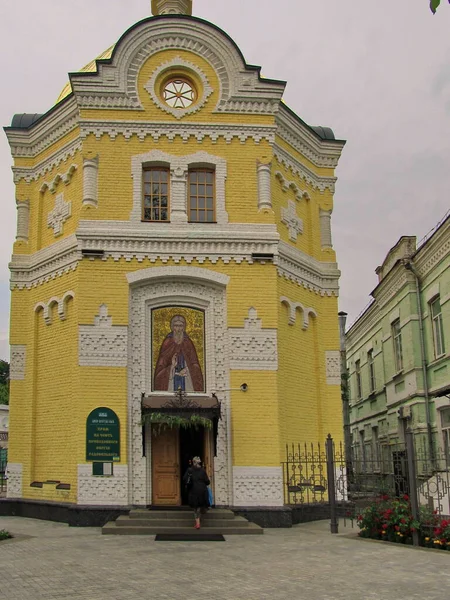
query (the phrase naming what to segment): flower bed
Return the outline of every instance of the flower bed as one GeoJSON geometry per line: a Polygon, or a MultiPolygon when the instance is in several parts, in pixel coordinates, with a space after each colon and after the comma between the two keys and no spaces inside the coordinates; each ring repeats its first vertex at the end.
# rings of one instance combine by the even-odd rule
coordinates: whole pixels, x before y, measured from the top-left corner
{"type": "Polygon", "coordinates": [[[393,498],[383,495],[365,508],[356,516],[357,523],[360,530],[359,537],[383,540],[396,543],[412,544],[413,534],[417,531],[420,545],[450,551],[450,520],[440,518],[434,511],[434,513],[421,506],[419,520],[413,518],[409,497],[405,495],[399,498],[393,498]]]}

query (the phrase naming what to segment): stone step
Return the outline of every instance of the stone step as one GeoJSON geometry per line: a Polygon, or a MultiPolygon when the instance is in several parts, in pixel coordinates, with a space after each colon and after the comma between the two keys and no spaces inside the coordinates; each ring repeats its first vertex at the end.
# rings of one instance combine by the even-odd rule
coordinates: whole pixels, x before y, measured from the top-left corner
{"type": "Polygon", "coordinates": [[[201,537],[202,533],[207,534],[232,535],[254,535],[263,534],[265,530],[253,523],[248,523],[248,527],[235,527],[231,525],[226,527],[217,527],[211,526],[202,528],[196,531],[193,526],[185,527],[155,526],[149,524],[146,526],[117,526],[115,522],[110,522],[103,526],[102,531],[102,535],[145,535],[168,534],[179,534],[198,535],[201,537]]]}
{"type": "MultiPolygon", "coordinates": [[[[189,519],[183,519],[175,517],[171,519],[157,519],[131,518],[128,516],[123,515],[118,517],[115,522],[117,527],[130,526],[140,526],[163,527],[169,526],[172,527],[186,527],[194,523],[194,516],[191,514],[189,519]]],[[[235,517],[234,519],[206,518],[202,518],[202,526],[209,528],[212,527],[220,527],[225,528],[230,527],[245,527],[248,525],[248,521],[242,517],[235,517]]]]}
{"type": "MultiPolygon", "coordinates": [[[[193,519],[193,510],[175,510],[171,511],[157,510],[137,509],[135,510],[131,510],[129,514],[130,519],[134,519],[159,520],[164,519],[171,520],[175,519],[188,521],[193,519]]],[[[202,519],[207,520],[222,519],[234,519],[235,517],[234,513],[230,510],[226,509],[213,509],[208,511],[205,515],[202,515],[202,519]]]]}

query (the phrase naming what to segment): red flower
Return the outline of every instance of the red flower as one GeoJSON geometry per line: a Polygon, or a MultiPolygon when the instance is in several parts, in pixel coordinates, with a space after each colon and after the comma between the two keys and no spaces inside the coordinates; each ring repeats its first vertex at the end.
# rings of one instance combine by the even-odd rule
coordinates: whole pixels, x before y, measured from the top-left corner
{"type": "Polygon", "coordinates": [[[406,493],[403,497],[404,500],[407,501],[409,500],[409,497],[406,493]]]}
{"type": "Polygon", "coordinates": [[[403,517],[401,520],[402,525],[403,524],[407,523],[406,522],[406,521],[403,517]]]}
{"type": "Polygon", "coordinates": [[[386,530],[388,527],[388,525],[387,524],[383,524],[382,527],[382,529],[386,530]]]}
{"type": "Polygon", "coordinates": [[[398,531],[400,530],[400,527],[397,525],[395,525],[395,530],[398,531]]]}

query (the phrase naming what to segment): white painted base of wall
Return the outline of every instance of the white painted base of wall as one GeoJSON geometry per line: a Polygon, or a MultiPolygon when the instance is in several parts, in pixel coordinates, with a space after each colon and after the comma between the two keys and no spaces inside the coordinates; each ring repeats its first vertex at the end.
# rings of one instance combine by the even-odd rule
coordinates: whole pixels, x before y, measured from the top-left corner
{"type": "Polygon", "coordinates": [[[233,483],[234,497],[233,506],[238,507],[272,507],[284,505],[283,484],[282,467],[233,467],[233,483]]]}
{"type": "Polygon", "coordinates": [[[7,498],[22,498],[22,464],[18,463],[7,463],[7,498]]]}
{"type": "Polygon", "coordinates": [[[83,505],[122,506],[128,505],[128,465],[113,465],[113,476],[92,476],[92,464],[78,464],[78,491],[77,504],[83,505]]]}

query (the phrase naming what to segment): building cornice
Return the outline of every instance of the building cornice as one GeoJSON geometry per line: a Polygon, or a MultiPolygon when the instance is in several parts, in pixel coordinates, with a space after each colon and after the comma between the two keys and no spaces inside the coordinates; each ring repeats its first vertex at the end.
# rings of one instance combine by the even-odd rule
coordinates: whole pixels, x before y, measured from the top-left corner
{"type": "Polygon", "coordinates": [[[73,234],[31,255],[13,255],[12,259],[9,266],[11,272],[10,285],[10,289],[16,289],[31,288],[56,278],[64,274],[75,270],[81,257],[81,253],[78,248],[77,236],[73,234]]]}
{"type": "Polygon", "coordinates": [[[337,140],[323,140],[298,118],[291,113],[282,103],[275,119],[277,127],[277,135],[297,151],[308,159],[315,165],[319,167],[335,168],[338,164],[345,142],[337,140]]]}
{"type": "Polygon", "coordinates": [[[165,263],[172,259],[175,263],[183,260],[189,263],[196,261],[202,263],[207,260],[215,264],[219,259],[226,263],[231,261],[252,263],[252,253],[273,254],[276,260],[279,235],[274,225],[246,224],[234,224],[205,226],[201,224],[168,224],[161,226],[156,224],[149,228],[147,223],[137,224],[126,221],[81,221],[77,234],[80,248],[88,250],[103,250],[106,258],[131,260],[134,258],[140,261],[147,259],[153,262],[160,260],[165,263]]]}
{"type": "Polygon", "coordinates": [[[228,144],[237,137],[243,144],[249,138],[258,143],[263,140],[273,144],[276,130],[275,126],[265,125],[220,124],[200,124],[183,122],[179,123],[169,122],[123,121],[115,121],[103,120],[99,121],[87,120],[80,120],[80,137],[84,139],[91,134],[99,139],[105,134],[114,140],[120,133],[128,141],[135,135],[143,142],[148,136],[157,141],[163,136],[172,141],[178,136],[186,143],[193,137],[200,143],[207,138],[214,142],[223,137],[228,144]]]}
{"type": "Polygon", "coordinates": [[[346,333],[346,348],[349,355],[351,351],[353,340],[356,342],[364,338],[366,334],[378,325],[381,319],[380,314],[380,308],[376,302],[373,302],[366,310],[352,325],[346,333]]]}
{"type": "Polygon", "coordinates": [[[431,238],[426,241],[417,251],[413,257],[413,261],[416,266],[418,273],[421,278],[425,278],[434,267],[440,263],[440,261],[450,255],[450,218],[447,218],[445,222],[438,228],[431,238]]]}
{"type": "Polygon", "coordinates": [[[149,261],[197,263],[202,264],[206,262],[214,264],[220,261],[226,264],[232,262],[253,264],[255,254],[272,256],[279,274],[322,296],[338,296],[338,280],[340,274],[335,263],[322,263],[281,241],[275,225],[247,224],[231,224],[216,226],[168,224],[164,226],[155,225],[150,229],[146,223],[136,225],[127,221],[81,221],[77,233],[31,255],[14,255],[10,264],[11,276],[11,288],[31,288],[76,269],[83,256],[82,251],[103,251],[103,259],[149,261]]]}
{"type": "Polygon", "coordinates": [[[303,164],[285,149],[275,142],[273,149],[274,155],[279,164],[284,166],[286,169],[290,169],[294,175],[296,175],[302,179],[312,187],[323,193],[327,188],[331,194],[334,194],[337,177],[333,177],[319,176],[303,164]]]}
{"type": "Polygon", "coordinates": [[[62,162],[66,161],[69,158],[73,158],[77,152],[81,150],[83,143],[78,137],[70,142],[46,159],[40,162],[34,167],[12,167],[14,178],[14,182],[17,183],[23,180],[28,183],[36,180],[50,172],[62,162]]]}
{"type": "Polygon", "coordinates": [[[339,282],[340,272],[336,263],[328,263],[319,261],[284,242],[280,240],[279,245],[277,270],[279,275],[302,286],[307,289],[322,296],[339,296],[339,282]]]}
{"type": "Polygon", "coordinates": [[[79,114],[77,105],[74,99],[70,98],[59,107],[45,115],[29,129],[17,129],[9,127],[5,128],[5,132],[7,136],[10,146],[13,158],[33,158],[45,151],[55,143],[71,132],[76,129],[79,121],[79,114]]]}

